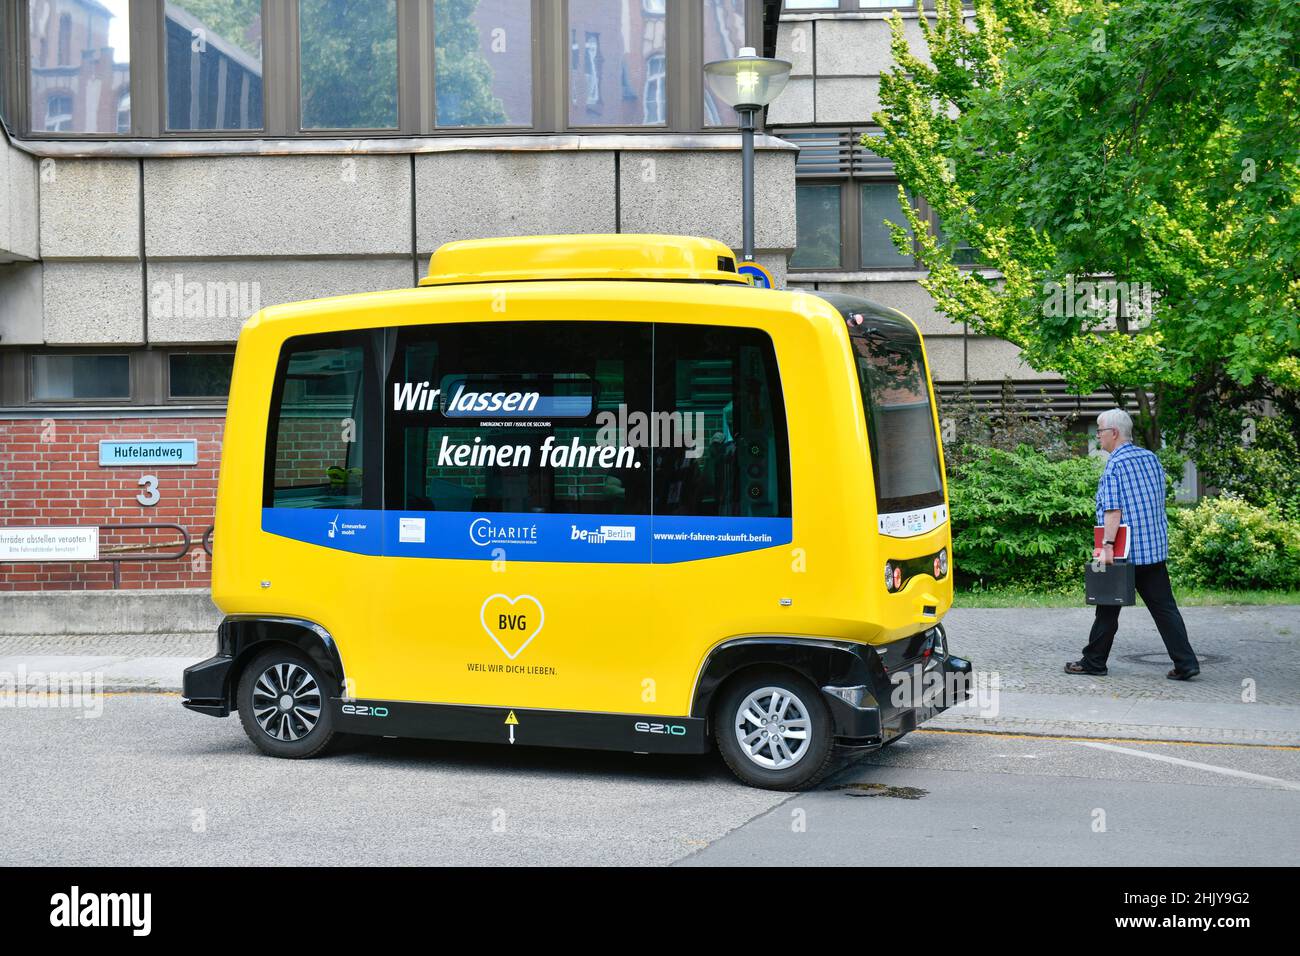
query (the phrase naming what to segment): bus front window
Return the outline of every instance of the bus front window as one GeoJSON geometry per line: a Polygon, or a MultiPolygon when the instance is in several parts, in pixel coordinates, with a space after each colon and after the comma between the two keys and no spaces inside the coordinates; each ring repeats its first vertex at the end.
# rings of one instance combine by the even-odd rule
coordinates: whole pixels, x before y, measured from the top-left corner
{"type": "Polygon", "coordinates": [[[914,330],[868,319],[856,325],[850,320],[850,336],[861,389],[872,458],[878,507],[881,515],[943,505],[943,482],[937,447],[931,403],[921,344],[914,330]]]}

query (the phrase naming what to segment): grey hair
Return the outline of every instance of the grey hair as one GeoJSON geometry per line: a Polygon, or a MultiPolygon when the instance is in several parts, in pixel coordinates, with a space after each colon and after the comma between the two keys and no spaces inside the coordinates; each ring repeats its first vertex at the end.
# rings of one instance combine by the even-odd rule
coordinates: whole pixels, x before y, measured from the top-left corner
{"type": "Polygon", "coordinates": [[[1099,414],[1097,421],[1100,428],[1115,428],[1121,437],[1127,440],[1131,440],[1133,436],[1133,421],[1129,414],[1120,408],[1112,408],[1099,414]]]}

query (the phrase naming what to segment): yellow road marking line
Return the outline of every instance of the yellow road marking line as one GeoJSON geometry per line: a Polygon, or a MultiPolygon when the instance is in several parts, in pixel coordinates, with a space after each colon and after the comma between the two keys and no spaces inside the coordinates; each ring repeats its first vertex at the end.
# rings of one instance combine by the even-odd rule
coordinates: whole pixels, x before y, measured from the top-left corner
{"type": "Polygon", "coordinates": [[[1030,734],[975,730],[956,730],[919,728],[914,732],[926,734],[987,736],[1008,739],[1079,741],[1089,741],[1117,743],[1199,747],[1228,747],[1300,751],[1300,745],[1258,744],[1234,742],[1217,743],[1213,742],[1193,741],[1161,740],[1138,738],[1093,737],[1043,734],[1030,734]]]}

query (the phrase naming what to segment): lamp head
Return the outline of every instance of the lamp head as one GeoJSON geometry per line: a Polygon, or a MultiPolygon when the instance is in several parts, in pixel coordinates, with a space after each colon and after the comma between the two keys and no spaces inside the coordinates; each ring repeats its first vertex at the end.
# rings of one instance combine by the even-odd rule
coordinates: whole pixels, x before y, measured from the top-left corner
{"type": "Polygon", "coordinates": [[[706,82],[713,95],[739,111],[760,109],[774,100],[781,92],[790,76],[791,64],[787,61],[757,56],[754,47],[744,47],[735,58],[709,62],[704,67],[706,82]]]}

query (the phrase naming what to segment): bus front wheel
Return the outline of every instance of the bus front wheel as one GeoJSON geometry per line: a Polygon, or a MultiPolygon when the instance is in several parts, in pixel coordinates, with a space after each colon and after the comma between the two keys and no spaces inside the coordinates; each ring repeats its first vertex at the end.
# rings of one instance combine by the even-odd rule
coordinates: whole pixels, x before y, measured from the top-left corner
{"type": "Polygon", "coordinates": [[[833,744],[830,714],[817,688],[809,681],[791,671],[775,669],[748,672],[730,680],[722,692],[715,715],[714,736],[725,763],[741,781],[752,786],[776,790],[810,789],[829,768],[833,744]]]}
{"type": "Polygon", "coordinates": [[[259,654],[244,668],[237,687],[237,706],[243,728],[254,744],[265,754],[286,758],[309,758],[323,753],[335,737],[332,713],[322,677],[317,667],[304,656],[286,645],[274,647],[259,654]]]}

